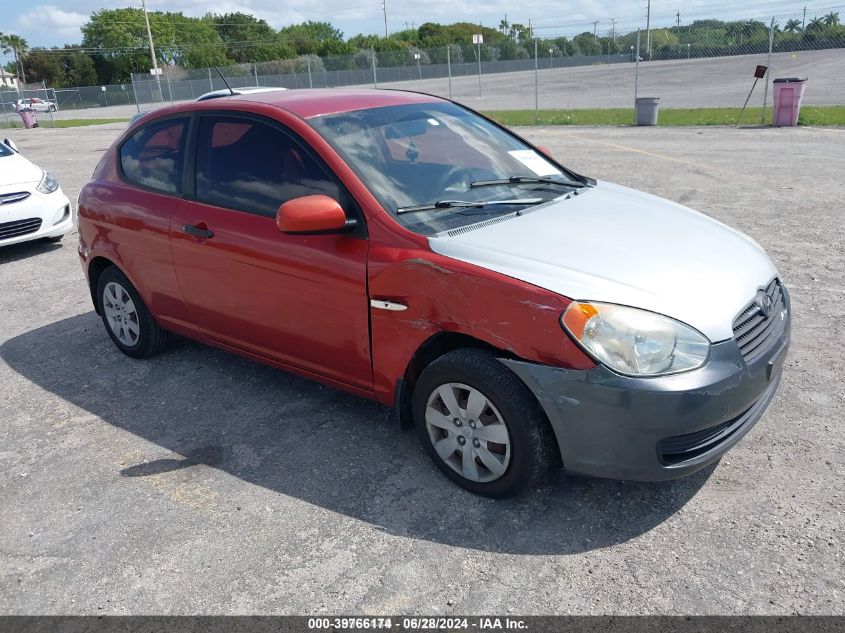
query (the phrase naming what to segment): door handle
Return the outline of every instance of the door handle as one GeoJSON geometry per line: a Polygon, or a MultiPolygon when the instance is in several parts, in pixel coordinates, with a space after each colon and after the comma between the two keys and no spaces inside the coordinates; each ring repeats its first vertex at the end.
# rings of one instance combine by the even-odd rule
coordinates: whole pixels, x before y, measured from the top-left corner
{"type": "Polygon", "coordinates": [[[197,226],[189,225],[183,225],[182,230],[184,232],[195,237],[206,239],[212,238],[214,234],[211,230],[205,229],[197,226]]]}

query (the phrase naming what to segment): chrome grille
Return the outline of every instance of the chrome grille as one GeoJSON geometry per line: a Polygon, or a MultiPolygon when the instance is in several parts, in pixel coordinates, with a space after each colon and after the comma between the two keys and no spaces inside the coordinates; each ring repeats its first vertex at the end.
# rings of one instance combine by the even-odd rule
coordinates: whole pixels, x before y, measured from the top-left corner
{"type": "Polygon", "coordinates": [[[786,308],[784,292],[780,283],[775,277],[765,290],[760,291],[754,299],[735,320],[733,326],[734,338],[740,349],[742,356],[746,363],[750,363],[767,350],[782,332],[786,324],[783,314],[786,308]]]}
{"type": "Polygon", "coordinates": [[[36,232],[41,227],[42,221],[40,218],[32,218],[12,222],[0,223],[0,240],[4,240],[21,236],[36,232]]]}
{"type": "Polygon", "coordinates": [[[22,201],[26,199],[31,195],[30,192],[22,191],[24,192],[19,192],[0,194],[0,205],[9,204],[22,201]]]}

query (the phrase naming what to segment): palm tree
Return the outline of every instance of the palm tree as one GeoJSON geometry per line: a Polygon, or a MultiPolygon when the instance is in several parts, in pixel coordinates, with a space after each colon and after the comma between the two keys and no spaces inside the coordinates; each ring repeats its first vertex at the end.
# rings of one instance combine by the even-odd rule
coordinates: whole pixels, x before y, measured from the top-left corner
{"type": "Polygon", "coordinates": [[[801,31],[801,21],[797,19],[789,19],[784,27],[784,31],[790,33],[796,33],[801,31]]]}
{"type": "Polygon", "coordinates": [[[28,42],[23,38],[18,35],[12,34],[4,35],[0,41],[0,49],[5,53],[13,52],[15,59],[15,66],[21,78],[23,84],[26,85],[26,78],[23,66],[23,57],[29,50],[28,42]]]}
{"type": "Polygon", "coordinates": [[[824,16],[823,20],[826,26],[830,27],[834,27],[839,25],[839,12],[832,12],[824,16]]]}
{"type": "Polygon", "coordinates": [[[806,31],[813,32],[818,32],[823,30],[824,26],[824,22],[823,18],[817,17],[813,17],[810,21],[806,28],[806,31]]]}
{"type": "Polygon", "coordinates": [[[508,23],[507,18],[504,19],[500,21],[499,29],[503,34],[507,33],[510,26],[509,21],[508,23]]]}

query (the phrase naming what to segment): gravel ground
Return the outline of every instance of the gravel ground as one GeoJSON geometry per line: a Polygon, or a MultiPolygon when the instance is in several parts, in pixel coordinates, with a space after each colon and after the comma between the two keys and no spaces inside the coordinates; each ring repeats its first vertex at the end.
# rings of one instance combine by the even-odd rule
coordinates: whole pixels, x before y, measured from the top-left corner
{"type": "MultiPolygon", "coordinates": [[[[493,501],[466,494],[438,474],[411,433],[400,433],[391,412],[371,403],[194,343],[180,340],[155,360],[133,361],[116,351],[93,312],[70,234],[60,245],[32,244],[0,249],[0,517],[0,614],[480,613],[561,614],[844,614],[845,404],[845,313],[844,130],[631,129],[535,128],[521,131],[584,173],[630,185],[690,205],[749,233],[771,253],[793,294],[793,344],[780,391],[762,421],[716,466],[676,483],[646,484],[558,477],[553,483],[517,500],[493,501]]],[[[33,161],[56,171],[73,199],[121,125],[63,130],[13,130],[9,134],[33,161]]]]}

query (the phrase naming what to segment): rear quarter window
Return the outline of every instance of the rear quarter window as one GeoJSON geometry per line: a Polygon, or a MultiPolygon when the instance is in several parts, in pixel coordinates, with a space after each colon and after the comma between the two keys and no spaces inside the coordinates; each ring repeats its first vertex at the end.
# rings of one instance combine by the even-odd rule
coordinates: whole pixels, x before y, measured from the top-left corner
{"type": "Polygon", "coordinates": [[[169,119],[164,121],[154,122],[142,127],[124,142],[119,149],[120,163],[124,177],[129,182],[164,193],[176,194],[181,193],[186,131],[188,123],[188,119],[169,119]]]}

